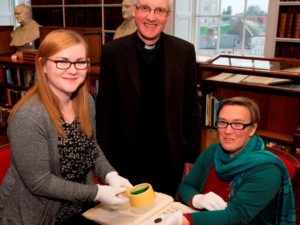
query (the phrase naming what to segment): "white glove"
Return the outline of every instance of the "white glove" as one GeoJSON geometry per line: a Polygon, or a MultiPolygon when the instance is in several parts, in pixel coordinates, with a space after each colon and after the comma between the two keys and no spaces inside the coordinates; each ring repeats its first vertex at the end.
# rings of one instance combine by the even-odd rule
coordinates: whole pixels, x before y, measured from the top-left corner
{"type": "Polygon", "coordinates": [[[192,202],[193,207],[199,209],[206,209],[210,211],[213,210],[222,210],[226,208],[227,206],[227,202],[226,202],[218,195],[213,192],[208,192],[210,193],[202,194],[198,194],[193,197],[192,202]]]}
{"type": "Polygon", "coordinates": [[[105,178],[105,182],[112,186],[117,187],[124,187],[131,188],[132,186],[132,184],[128,181],[129,180],[118,175],[119,174],[115,171],[112,171],[107,174],[105,178]]]}
{"type": "Polygon", "coordinates": [[[175,212],[171,214],[170,214],[164,218],[161,225],[182,225],[182,216],[183,216],[181,211],[180,210],[175,212]]]}
{"type": "Polygon", "coordinates": [[[125,203],[129,201],[129,199],[123,195],[121,193],[125,191],[127,189],[124,187],[115,187],[107,185],[101,185],[97,184],[98,188],[98,192],[96,196],[95,201],[97,201],[101,202],[105,204],[112,205],[117,205],[125,203]]]}
{"type": "Polygon", "coordinates": [[[158,216],[140,224],[138,225],[157,225],[155,224],[164,225],[182,225],[182,218],[183,216],[181,210],[179,210],[173,213],[167,214],[163,214],[159,216],[158,216]]]}

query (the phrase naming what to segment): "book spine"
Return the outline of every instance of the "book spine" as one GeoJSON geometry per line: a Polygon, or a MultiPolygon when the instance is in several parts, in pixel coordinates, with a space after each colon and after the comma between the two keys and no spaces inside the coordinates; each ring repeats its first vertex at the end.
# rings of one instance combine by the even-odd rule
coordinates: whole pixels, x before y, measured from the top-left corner
{"type": "Polygon", "coordinates": [[[285,38],[291,38],[293,33],[293,27],[294,17],[294,13],[288,13],[287,16],[286,25],[285,34],[285,38]]]}
{"type": "Polygon", "coordinates": [[[4,67],[1,66],[0,69],[0,82],[2,85],[5,81],[5,76],[4,78],[5,74],[5,70],[4,67]]]}
{"type": "Polygon", "coordinates": [[[292,37],[297,38],[299,39],[300,37],[300,13],[298,13],[295,15],[295,19],[294,32],[294,36],[292,37]]]}
{"type": "Polygon", "coordinates": [[[287,19],[287,15],[289,14],[285,13],[280,13],[279,18],[279,23],[278,32],[277,36],[280,38],[284,38],[285,36],[286,25],[287,19]]]}
{"type": "Polygon", "coordinates": [[[0,107],[0,127],[7,127],[8,122],[8,118],[11,112],[11,109],[6,107],[0,107]]]}

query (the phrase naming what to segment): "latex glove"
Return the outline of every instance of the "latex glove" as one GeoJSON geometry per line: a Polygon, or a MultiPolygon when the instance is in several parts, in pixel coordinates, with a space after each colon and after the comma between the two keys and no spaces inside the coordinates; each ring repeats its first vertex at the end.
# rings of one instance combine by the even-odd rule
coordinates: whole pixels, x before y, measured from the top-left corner
{"type": "Polygon", "coordinates": [[[138,225],[155,225],[159,224],[160,225],[182,225],[182,218],[183,216],[181,210],[179,210],[173,213],[166,214],[160,215],[147,221],[140,224],[138,225]]]}
{"type": "Polygon", "coordinates": [[[129,201],[129,199],[122,194],[120,194],[126,190],[126,188],[124,187],[115,187],[107,185],[101,185],[97,184],[98,188],[98,191],[95,200],[96,201],[102,202],[102,203],[110,205],[116,205],[123,204],[129,201]]]}
{"type": "Polygon", "coordinates": [[[171,214],[170,214],[163,219],[162,224],[163,225],[182,225],[182,218],[183,216],[181,211],[180,210],[175,212],[171,214]]]}
{"type": "Polygon", "coordinates": [[[116,171],[112,171],[107,174],[105,178],[105,182],[112,186],[117,187],[124,187],[131,188],[132,186],[132,184],[127,180],[129,179],[123,178],[121,175],[120,177],[116,171]]]}
{"type": "Polygon", "coordinates": [[[226,202],[218,195],[213,192],[208,192],[210,193],[202,194],[198,194],[193,197],[192,202],[193,207],[199,209],[206,209],[210,211],[215,210],[222,210],[226,208],[227,206],[227,202],[226,202]]]}

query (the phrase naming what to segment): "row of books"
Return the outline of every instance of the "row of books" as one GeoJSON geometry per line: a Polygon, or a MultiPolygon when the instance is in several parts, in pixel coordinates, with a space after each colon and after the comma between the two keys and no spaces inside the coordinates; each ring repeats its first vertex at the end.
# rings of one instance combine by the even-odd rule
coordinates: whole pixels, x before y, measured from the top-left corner
{"type": "Polygon", "coordinates": [[[211,92],[206,95],[205,110],[205,120],[204,118],[205,123],[205,127],[209,127],[214,128],[217,120],[217,112],[220,106],[220,97],[215,94],[214,92],[211,92]]]}
{"type": "Polygon", "coordinates": [[[11,111],[11,109],[7,107],[3,106],[0,106],[0,127],[7,127],[7,123],[9,115],[11,111]]]}
{"type": "Polygon", "coordinates": [[[97,94],[98,94],[99,84],[99,80],[93,79],[87,79],[88,86],[88,90],[91,95],[92,95],[95,100],[96,100],[97,94]]]}
{"type": "Polygon", "coordinates": [[[292,44],[286,43],[280,44],[282,43],[278,43],[275,50],[275,55],[276,57],[293,58],[300,58],[300,46],[294,43],[292,44]]]}
{"type": "Polygon", "coordinates": [[[22,97],[22,96],[27,92],[23,90],[19,90],[9,89],[8,87],[7,92],[7,104],[9,107],[13,107],[22,97]]]}
{"type": "Polygon", "coordinates": [[[16,85],[25,87],[29,87],[34,84],[35,78],[35,72],[32,70],[22,69],[18,67],[2,67],[0,70],[0,81],[4,79],[6,80],[6,83],[12,85],[16,85]]]}
{"type": "Polygon", "coordinates": [[[41,7],[43,8],[37,7],[32,9],[35,20],[40,24],[44,26],[56,26],[63,27],[63,20],[65,23],[65,27],[99,27],[105,28],[105,30],[114,30],[121,24],[123,20],[120,7],[102,7],[100,3],[99,6],[95,6],[91,5],[87,7],[75,7],[64,5],[64,7],[41,7]],[[102,12],[104,13],[103,15],[105,23],[104,22],[104,27],[102,25],[102,12]]]}
{"type": "MultiPolygon", "coordinates": [[[[64,4],[98,4],[102,4],[102,0],[64,0],[64,4]]],[[[34,5],[42,5],[40,4],[47,5],[60,5],[62,4],[62,0],[42,0],[44,1],[36,0],[31,0],[31,4],[34,5]]],[[[122,0],[104,0],[103,3],[106,4],[121,4],[122,2],[122,0]]]]}
{"type": "MultiPolygon", "coordinates": [[[[64,0],[65,4],[101,4],[102,2],[102,0],[64,0]]],[[[122,0],[104,0],[103,3],[106,4],[122,4],[122,0]]]]}
{"type": "Polygon", "coordinates": [[[278,31],[277,36],[277,37],[282,38],[300,38],[300,11],[299,13],[291,12],[281,12],[279,15],[278,31]]]}

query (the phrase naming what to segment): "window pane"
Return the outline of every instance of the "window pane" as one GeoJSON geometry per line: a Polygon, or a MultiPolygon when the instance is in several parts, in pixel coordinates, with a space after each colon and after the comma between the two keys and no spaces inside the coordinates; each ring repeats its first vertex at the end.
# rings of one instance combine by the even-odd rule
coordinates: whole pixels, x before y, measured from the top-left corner
{"type": "Polygon", "coordinates": [[[266,29],[266,17],[258,17],[250,18],[252,17],[248,18],[247,18],[246,22],[245,41],[245,50],[244,54],[247,55],[252,55],[263,56],[264,52],[265,37],[266,29]]]}
{"type": "Polygon", "coordinates": [[[198,17],[197,20],[197,46],[196,44],[197,51],[199,51],[204,54],[208,54],[210,55],[216,53],[218,34],[218,26],[219,22],[218,21],[218,17],[212,17],[206,16],[208,17],[198,17]]]}
{"type": "Polygon", "coordinates": [[[222,17],[221,24],[220,34],[219,51],[220,53],[233,54],[241,54],[243,35],[244,26],[242,18],[237,17],[222,17]]]}
{"type": "Polygon", "coordinates": [[[221,0],[221,9],[222,15],[239,15],[244,14],[245,4],[245,0],[221,0]]]}
{"type": "MultiPolygon", "coordinates": [[[[198,3],[197,11],[197,15],[203,15],[201,16],[208,15],[218,15],[219,13],[219,0],[200,0],[202,1],[197,1],[198,3]]],[[[181,0],[177,0],[179,1],[181,0]]]]}
{"type": "Polygon", "coordinates": [[[190,19],[188,18],[184,18],[176,17],[176,24],[178,25],[175,29],[175,36],[176,36],[188,41],[191,40],[190,33],[191,33],[190,30],[191,26],[190,25],[190,19]]]}
{"type": "Polygon", "coordinates": [[[268,8],[268,4],[269,0],[248,0],[247,2],[247,6],[246,15],[249,16],[267,16],[268,8]]]}
{"type": "MultiPolygon", "coordinates": [[[[196,7],[192,7],[191,16],[183,18],[187,21],[179,16],[179,9],[176,9],[176,13],[175,30],[176,30],[175,35],[186,39],[194,43],[198,55],[211,55],[219,53],[263,56],[264,51],[265,37],[269,0],[184,0],[190,7],[194,2],[196,7]],[[192,36],[193,37],[188,37],[187,33],[192,36]],[[180,28],[177,26],[183,26],[180,28]]],[[[182,0],[176,0],[180,2],[182,0]]]]}
{"type": "Polygon", "coordinates": [[[192,2],[188,1],[179,1],[177,2],[176,3],[176,12],[175,23],[176,25],[174,30],[175,36],[176,36],[188,41],[192,41],[193,39],[191,32],[192,28],[194,25],[192,22],[192,2]]]}

